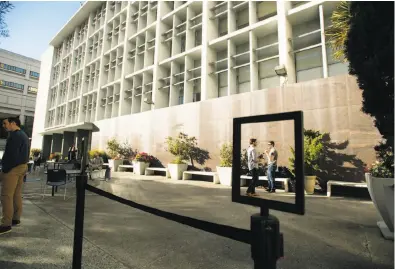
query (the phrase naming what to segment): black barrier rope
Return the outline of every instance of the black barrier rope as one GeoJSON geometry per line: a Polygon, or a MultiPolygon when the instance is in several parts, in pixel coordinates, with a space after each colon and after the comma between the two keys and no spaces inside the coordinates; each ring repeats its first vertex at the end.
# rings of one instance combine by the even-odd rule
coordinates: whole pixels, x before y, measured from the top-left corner
{"type": "Polygon", "coordinates": [[[204,231],[224,237],[238,241],[243,243],[250,244],[251,240],[251,232],[248,230],[237,228],[231,226],[223,225],[193,218],[172,213],[168,212],[155,208],[140,204],[130,200],[128,200],[87,184],[86,187],[87,190],[99,195],[129,206],[160,217],[204,231]]]}

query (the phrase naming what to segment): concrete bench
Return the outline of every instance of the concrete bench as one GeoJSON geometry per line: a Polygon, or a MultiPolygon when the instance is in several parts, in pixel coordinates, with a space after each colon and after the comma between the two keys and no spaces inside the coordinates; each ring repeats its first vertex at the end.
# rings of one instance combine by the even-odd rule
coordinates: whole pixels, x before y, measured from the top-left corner
{"type": "Polygon", "coordinates": [[[147,167],[145,170],[145,175],[153,175],[155,171],[165,172],[166,174],[166,178],[169,178],[170,177],[169,170],[167,168],[151,167],[147,167]]]}
{"type": "Polygon", "coordinates": [[[101,169],[99,170],[93,170],[89,172],[88,172],[91,176],[92,179],[105,179],[105,175],[106,169],[101,169]]]}
{"type": "MultiPolygon", "coordinates": [[[[283,186],[284,190],[284,192],[289,192],[289,182],[290,178],[275,178],[275,182],[281,182],[283,186]]],[[[258,180],[268,181],[267,176],[259,176],[258,180]]],[[[252,176],[243,175],[242,174],[241,179],[252,179],[252,176]]]]}
{"type": "Polygon", "coordinates": [[[218,174],[216,172],[212,172],[196,171],[187,171],[183,172],[183,180],[187,180],[192,179],[192,175],[197,175],[212,176],[213,178],[213,182],[214,184],[218,184],[220,183],[219,181],[218,174]]]}
{"type": "Polygon", "coordinates": [[[119,165],[118,168],[118,172],[122,172],[127,170],[128,169],[133,169],[133,165],[119,165]]]}
{"type": "Polygon", "coordinates": [[[363,188],[367,188],[367,183],[359,182],[351,182],[335,181],[331,180],[327,182],[327,197],[331,197],[331,189],[332,185],[342,186],[351,187],[363,188]]]}

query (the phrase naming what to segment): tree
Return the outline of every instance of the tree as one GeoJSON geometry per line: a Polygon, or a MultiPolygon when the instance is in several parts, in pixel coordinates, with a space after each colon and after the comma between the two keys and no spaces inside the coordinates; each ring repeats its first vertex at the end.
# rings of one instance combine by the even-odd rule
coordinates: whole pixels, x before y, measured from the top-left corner
{"type": "Polygon", "coordinates": [[[362,111],[370,116],[374,117],[376,126],[388,145],[393,149],[394,143],[394,2],[361,2],[358,1],[350,3],[350,12],[349,29],[345,45],[345,53],[349,63],[349,74],[356,76],[359,87],[363,92],[363,106],[362,111]]]}
{"type": "Polygon", "coordinates": [[[341,2],[336,9],[331,18],[332,22],[332,26],[328,29],[327,34],[331,46],[335,52],[334,56],[338,58],[343,57],[349,61],[349,74],[356,76],[359,87],[362,91],[363,102],[362,111],[374,118],[375,125],[390,148],[394,148],[394,74],[394,2],[364,2],[354,1],[352,2],[341,2]]]}
{"type": "Polygon", "coordinates": [[[209,152],[205,150],[198,147],[197,144],[197,137],[189,137],[187,134],[180,132],[178,137],[174,138],[170,137],[167,137],[165,142],[168,146],[167,150],[173,155],[177,157],[179,161],[180,160],[190,161],[192,166],[194,167],[194,161],[201,165],[203,165],[210,157],[209,152]]]}
{"type": "Polygon", "coordinates": [[[0,1],[0,37],[9,37],[9,32],[7,28],[7,24],[5,22],[5,15],[9,12],[14,8],[14,5],[8,1],[0,1]]]}
{"type": "Polygon", "coordinates": [[[331,17],[332,25],[327,29],[326,34],[330,45],[333,51],[333,55],[335,59],[342,60],[340,59],[346,60],[345,49],[345,43],[347,39],[348,31],[349,31],[350,15],[349,9],[350,5],[349,2],[341,1],[337,6],[331,17]]]}

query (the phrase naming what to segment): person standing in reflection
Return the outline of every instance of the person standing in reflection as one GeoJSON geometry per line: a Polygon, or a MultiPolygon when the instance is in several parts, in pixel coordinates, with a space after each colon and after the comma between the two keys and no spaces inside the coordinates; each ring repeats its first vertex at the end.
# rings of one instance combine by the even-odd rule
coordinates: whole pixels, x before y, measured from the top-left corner
{"type": "Polygon", "coordinates": [[[268,187],[267,191],[271,193],[275,193],[275,173],[277,169],[277,164],[278,154],[276,148],[275,150],[275,145],[274,141],[270,141],[268,144],[269,148],[265,152],[267,157],[268,163],[267,173],[268,183],[268,187]]]}
{"type": "Polygon", "coordinates": [[[258,196],[255,191],[255,188],[258,181],[258,159],[262,156],[258,156],[255,148],[257,145],[257,139],[251,137],[250,141],[250,145],[247,151],[248,167],[249,170],[251,175],[252,175],[252,179],[250,184],[246,192],[247,196],[258,196]]]}
{"type": "Polygon", "coordinates": [[[76,150],[74,144],[69,148],[68,155],[68,160],[70,161],[76,159],[76,150]]]}

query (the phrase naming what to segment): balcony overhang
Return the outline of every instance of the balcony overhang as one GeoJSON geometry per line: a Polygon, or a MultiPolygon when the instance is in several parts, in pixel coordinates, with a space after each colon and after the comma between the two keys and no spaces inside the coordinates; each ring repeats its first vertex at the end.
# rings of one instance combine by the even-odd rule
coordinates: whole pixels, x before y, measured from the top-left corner
{"type": "Polygon", "coordinates": [[[77,132],[77,130],[86,130],[94,132],[97,132],[101,130],[96,126],[96,125],[91,122],[81,122],[83,123],[79,123],[65,126],[59,126],[52,128],[48,128],[43,131],[44,132],[38,133],[41,135],[45,135],[62,134],[65,132],[77,132]]]}
{"type": "Polygon", "coordinates": [[[49,44],[55,47],[59,46],[65,39],[67,37],[74,32],[75,28],[80,25],[85,21],[88,19],[90,12],[94,10],[103,4],[103,2],[101,1],[86,1],[79,9],[55,36],[50,42],[49,44]]]}

